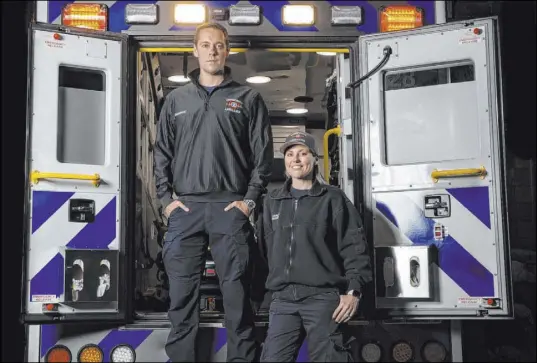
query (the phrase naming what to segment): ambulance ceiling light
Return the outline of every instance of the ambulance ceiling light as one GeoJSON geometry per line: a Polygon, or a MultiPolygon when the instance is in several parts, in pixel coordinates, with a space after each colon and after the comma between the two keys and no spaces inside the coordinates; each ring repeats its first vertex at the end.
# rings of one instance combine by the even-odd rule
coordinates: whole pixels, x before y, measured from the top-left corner
{"type": "Polygon", "coordinates": [[[186,83],[190,82],[190,80],[189,78],[184,76],[185,75],[171,75],[173,76],[169,76],[168,79],[169,81],[177,83],[186,83]]]}
{"type": "Polygon", "coordinates": [[[185,25],[197,25],[206,22],[207,18],[207,7],[203,4],[176,4],[174,11],[174,20],[176,24],[185,25]]]}
{"type": "Polygon", "coordinates": [[[282,21],[284,25],[297,25],[304,26],[313,25],[315,22],[315,7],[312,5],[284,5],[282,8],[282,21]]]}
{"type": "Polygon", "coordinates": [[[334,56],[338,53],[334,52],[324,52],[320,51],[322,52],[315,52],[319,55],[324,56],[334,56]]]}
{"type": "Polygon", "coordinates": [[[254,84],[263,84],[267,83],[271,81],[271,78],[266,76],[254,76],[246,78],[246,82],[254,84]]]}
{"type": "Polygon", "coordinates": [[[125,20],[127,24],[158,24],[158,5],[154,4],[127,4],[125,10],[125,20]]]}
{"type": "Polygon", "coordinates": [[[259,25],[261,22],[261,11],[259,6],[253,5],[231,5],[229,9],[229,25],[259,25]]]}
{"type": "Polygon", "coordinates": [[[287,113],[295,115],[304,114],[308,112],[309,111],[305,108],[291,108],[286,110],[287,113]]]}
{"type": "Polygon", "coordinates": [[[314,99],[310,96],[305,95],[301,95],[294,98],[294,101],[298,103],[308,103],[313,102],[314,99]]]}
{"type": "Polygon", "coordinates": [[[362,8],[359,6],[331,6],[331,21],[332,25],[360,25],[362,22],[362,8]]]}

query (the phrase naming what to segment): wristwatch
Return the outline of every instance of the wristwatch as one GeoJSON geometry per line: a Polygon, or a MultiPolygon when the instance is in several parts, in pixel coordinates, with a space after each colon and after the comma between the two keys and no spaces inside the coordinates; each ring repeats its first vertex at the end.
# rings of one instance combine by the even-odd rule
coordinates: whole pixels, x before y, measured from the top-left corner
{"type": "Polygon", "coordinates": [[[249,199],[244,199],[244,201],[248,208],[250,213],[255,209],[256,205],[256,204],[253,200],[249,199]]]}
{"type": "Polygon", "coordinates": [[[351,290],[347,292],[347,295],[351,295],[359,298],[361,297],[361,293],[355,290],[351,290]]]}

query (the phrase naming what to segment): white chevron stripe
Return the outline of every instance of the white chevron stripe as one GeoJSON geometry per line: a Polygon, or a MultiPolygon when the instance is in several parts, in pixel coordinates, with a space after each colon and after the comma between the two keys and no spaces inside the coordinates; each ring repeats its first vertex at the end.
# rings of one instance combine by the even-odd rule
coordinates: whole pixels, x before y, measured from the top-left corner
{"type": "MultiPolygon", "coordinates": [[[[85,223],[74,223],[68,221],[68,212],[69,204],[67,201],[30,237],[29,261],[30,261],[28,274],[30,279],[34,277],[59,252],[61,248],[67,245],[86,225],[85,223]]],[[[93,194],[75,193],[72,198],[90,199],[95,201],[96,211],[96,216],[116,195],[104,194],[93,194]]],[[[111,245],[116,243],[117,237],[111,245]]]]}
{"type": "Polygon", "coordinates": [[[167,340],[169,333],[169,329],[159,329],[153,331],[140,345],[136,350],[136,362],[167,362],[169,358],[166,354],[165,349],[165,344],[167,340]]]}
{"type": "Polygon", "coordinates": [[[226,342],[218,351],[214,353],[214,357],[212,361],[215,362],[226,362],[227,360],[227,344],[226,342]]]}

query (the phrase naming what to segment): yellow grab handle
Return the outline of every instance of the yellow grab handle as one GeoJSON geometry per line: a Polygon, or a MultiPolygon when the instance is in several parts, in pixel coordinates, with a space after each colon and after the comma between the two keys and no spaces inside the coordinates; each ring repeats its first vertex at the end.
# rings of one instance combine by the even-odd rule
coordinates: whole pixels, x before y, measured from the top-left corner
{"type": "Polygon", "coordinates": [[[432,179],[436,183],[440,178],[461,177],[472,177],[476,176],[482,179],[486,176],[487,172],[484,166],[482,166],[479,168],[453,169],[453,170],[441,170],[434,169],[431,174],[432,179]]]}
{"type": "Polygon", "coordinates": [[[329,160],[328,141],[330,136],[334,134],[339,136],[341,133],[341,129],[339,125],[336,127],[328,130],[324,133],[323,142],[323,155],[324,173],[324,177],[326,182],[329,182],[329,160]]]}
{"type": "Polygon", "coordinates": [[[82,180],[86,180],[91,181],[97,188],[101,184],[101,179],[99,174],[89,175],[80,174],[60,173],[43,173],[36,170],[31,172],[31,179],[32,183],[37,184],[40,179],[67,179],[82,180]]]}

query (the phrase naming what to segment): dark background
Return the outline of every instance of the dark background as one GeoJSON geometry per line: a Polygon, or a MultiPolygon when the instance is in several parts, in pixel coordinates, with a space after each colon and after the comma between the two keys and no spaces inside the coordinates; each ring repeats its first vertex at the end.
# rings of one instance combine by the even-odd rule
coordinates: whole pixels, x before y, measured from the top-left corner
{"type": "MultiPolygon", "coordinates": [[[[506,99],[505,112],[506,126],[509,191],[510,203],[508,207],[512,248],[535,251],[535,141],[536,123],[535,102],[536,98],[535,55],[536,33],[536,1],[452,1],[448,10],[448,19],[467,19],[497,15],[501,22],[501,51],[506,99]]],[[[2,142],[2,322],[2,361],[22,361],[24,357],[25,331],[18,321],[21,307],[21,293],[23,202],[26,114],[27,21],[26,2],[2,1],[2,142]]],[[[507,322],[464,322],[463,341],[472,343],[464,345],[466,361],[488,360],[497,361],[528,361],[535,360],[535,325],[529,324],[523,319],[507,322]],[[503,350],[502,345],[514,348],[503,350]]],[[[515,284],[515,300],[531,309],[535,320],[535,283],[520,282],[515,284]]]]}

